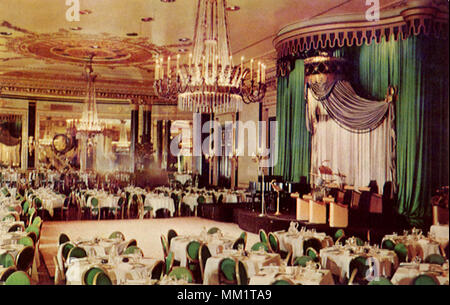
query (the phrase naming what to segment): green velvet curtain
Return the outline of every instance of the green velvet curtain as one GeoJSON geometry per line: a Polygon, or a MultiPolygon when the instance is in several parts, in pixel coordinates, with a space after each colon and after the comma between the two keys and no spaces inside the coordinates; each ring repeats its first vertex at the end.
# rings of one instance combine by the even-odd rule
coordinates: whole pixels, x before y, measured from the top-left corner
{"type": "MultiPolygon", "coordinates": [[[[388,85],[398,86],[398,99],[396,103],[397,167],[397,211],[408,219],[412,226],[425,226],[424,220],[431,215],[430,199],[434,191],[441,186],[448,185],[449,151],[448,75],[448,42],[421,35],[410,37],[404,40],[384,39],[379,43],[373,43],[359,47],[346,47],[334,52],[334,56],[348,58],[353,66],[352,84],[359,95],[378,100],[384,99],[388,85]]],[[[276,173],[296,182],[301,174],[308,177],[310,157],[310,136],[304,127],[303,68],[303,61],[297,60],[295,68],[288,77],[279,78],[278,86],[277,119],[280,127],[278,136],[279,152],[276,173]]]]}
{"type": "Polygon", "coordinates": [[[274,169],[275,175],[283,176],[284,180],[289,181],[298,182],[301,176],[305,176],[309,181],[310,161],[310,135],[306,128],[305,117],[306,119],[306,111],[304,95],[304,65],[303,60],[298,59],[295,63],[295,67],[288,76],[278,78],[277,100],[278,142],[278,156],[277,163],[274,169]]]}

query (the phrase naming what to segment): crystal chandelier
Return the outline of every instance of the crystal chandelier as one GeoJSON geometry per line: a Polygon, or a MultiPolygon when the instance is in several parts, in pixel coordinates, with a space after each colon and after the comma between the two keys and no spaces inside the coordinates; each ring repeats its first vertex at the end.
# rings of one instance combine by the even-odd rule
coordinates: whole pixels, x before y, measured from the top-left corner
{"type": "Polygon", "coordinates": [[[78,134],[85,135],[89,138],[93,138],[94,137],[103,131],[103,125],[98,119],[96,99],[95,82],[97,75],[93,73],[92,62],[94,56],[92,54],[87,65],[86,63],[85,69],[83,75],[87,81],[87,94],[84,103],[82,115],[81,119],[75,121],[75,127],[78,134]]]}
{"type": "Polygon", "coordinates": [[[178,102],[179,109],[193,112],[214,113],[237,112],[242,109],[242,102],[247,104],[261,101],[266,92],[265,75],[266,66],[259,62],[255,68],[253,59],[249,62],[249,67],[244,66],[244,60],[242,56],[240,65],[234,66],[228,40],[226,10],[225,0],[199,0],[198,5],[196,21],[193,52],[187,57],[187,62],[181,63],[181,55],[177,54],[175,64],[169,55],[165,62],[163,57],[156,58],[155,69],[155,78],[154,87],[159,97],[178,102]]]}

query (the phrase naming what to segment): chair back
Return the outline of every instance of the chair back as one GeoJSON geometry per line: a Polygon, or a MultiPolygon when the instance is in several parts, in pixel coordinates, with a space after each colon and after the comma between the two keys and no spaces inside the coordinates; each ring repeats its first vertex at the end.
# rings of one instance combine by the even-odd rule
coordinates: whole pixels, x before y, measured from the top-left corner
{"type": "Polygon", "coordinates": [[[439,284],[438,280],[434,277],[430,275],[426,274],[424,274],[417,276],[413,281],[413,285],[439,285],[439,284]]]}
{"type": "Polygon", "coordinates": [[[382,241],[381,247],[382,249],[386,249],[394,251],[395,247],[395,245],[396,245],[394,241],[390,239],[386,239],[382,241]]]}
{"type": "Polygon", "coordinates": [[[236,262],[234,259],[228,258],[223,258],[219,263],[219,284],[235,285],[237,284],[236,267],[236,262]]]}
{"type": "Polygon", "coordinates": [[[168,275],[169,277],[174,278],[177,280],[184,279],[186,279],[188,283],[192,283],[193,281],[193,275],[191,271],[188,268],[184,267],[177,266],[172,269],[168,275]]]}
{"type": "Polygon", "coordinates": [[[398,257],[400,262],[407,262],[408,260],[408,250],[404,243],[399,243],[395,245],[394,250],[398,257]]]}
{"type": "Polygon", "coordinates": [[[212,227],[206,232],[209,234],[214,234],[220,231],[220,229],[216,227],[212,227]]]}
{"type": "Polygon", "coordinates": [[[40,236],[40,231],[39,227],[38,227],[34,225],[29,225],[25,230],[25,232],[29,232],[31,231],[35,233],[37,238],[38,240],[40,236]]]}
{"type": "Polygon", "coordinates": [[[68,235],[64,233],[61,233],[59,236],[58,243],[59,241],[59,245],[60,245],[69,241],[70,241],[70,239],[68,235]]]}
{"type": "Polygon", "coordinates": [[[0,254],[0,265],[1,265],[6,268],[13,266],[15,266],[15,260],[14,256],[10,253],[9,252],[5,252],[5,253],[0,254]]]}
{"type": "Polygon", "coordinates": [[[268,252],[269,250],[267,244],[262,242],[258,242],[254,244],[251,248],[252,251],[258,251],[262,249],[264,249],[265,252],[268,252]]]}
{"type": "Polygon", "coordinates": [[[84,248],[78,247],[74,247],[69,251],[68,256],[68,258],[80,258],[87,257],[87,254],[84,248]]]}
{"type": "Polygon", "coordinates": [[[242,261],[238,260],[237,263],[237,268],[236,272],[237,282],[238,285],[248,285],[249,283],[249,281],[247,269],[245,265],[242,261]]]}
{"type": "Polygon", "coordinates": [[[18,244],[21,244],[25,246],[29,246],[34,247],[34,242],[32,238],[28,236],[23,236],[23,237],[19,239],[18,244]]]}
{"type": "Polygon", "coordinates": [[[34,255],[34,247],[32,246],[25,246],[17,255],[16,262],[16,266],[18,270],[27,272],[29,270],[33,263],[34,255]]]}
{"type": "Polygon", "coordinates": [[[66,245],[65,243],[62,249],[62,256],[64,260],[67,260],[69,252],[71,251],[71,249],[75,247],[74,245],[70,243],[66,243],[66,245]]]}
{"type": "Polygon", "coordinates": [[[170,246],[170,245],[172,238],[176,237],[178,236],[177,232],[173,229],[169,229],[167,235],[167,241],[169,248],[170,246]]]}
{"type": "Polygon", "coordinates": [[[314,260],[309,256],[299,256],[301,257],[296,257],[293,262],[294,267],[295,266],[299,266],[306,267],[307,262],[312,261],[314,260]]]}
{"type": "Polygon", "coordinates": [[[169,248],[168,243],[166,238],[162,233],[160,237],[160,238],[162,246],[164,258],[166,258],[167,257],[169,252],[169,248]]]}
{"type": "Polygon", "coordinates": [[[8,230],[8,232],[14,232],[21,231],[21,232],[25,231],[25,229],[23,225],[24,224],[18,223],[20,224],[13,224],[8,230]]]}
{"type": "Polygon", "coordinates": [[[199,259],[201,274],[203,280],[204,276],[204,272],[206,265],[207,259],[212,256],[208,247],[206,244],[201,244],[199,251],[199,259]]]}
{"type": "Polygon", "coordinates": [[[367,258],[362,256],[357,256],[359,257],[353,258],[350,262],[350,266],[349,270],[353,273],[356,269],[356,273],[354,277],[356,281],[361,282],[365,280],[369,267],[367,263],[367,258]]]}
{"type": "Polygon", "coordinates": [[[93,285],[95,275],[98,273],[104,272],[104,270],[102,268],[98,267],[92,267],[87,270],[86,270],[82,276],[82,285],[93,285]]]}
{"type": "Polygon", "coordinates": [[[431,254],[425,258],[425,263],[434,264],[443,265],[445,262],[445,258],[442,256],[438,254],[431,254]]]}
{"type": "Polygon", "coordinates": [[[174,262],[174,253],[170,251],[165,258],[165,274],[168,275],[173,268],[174,262]]]}
{"type": "Polygon", "coordinates": [[[270,249],[275,253],[278,253],[280,249],[279,244],[279,242],[277,236],[271,232],[269,232],[268,237],[270,249]]]}
{"type": "Polygon", "coordinates": [[[17,268],[15,266],[11,266],[7,268],[2,272],[0,274],[0,282],[5,282],[8,277],[12,274],[17,271],[17,268]]]}
{"type": "Polygon", "coordinates": [[[260,242],[264,243],[268,245],[269,243],[267,234],[265,230],[264,229],[260,229],[258,235],[259,233],[260,241],[260,242]]]}
{"type": "Polygon", "coordinates": [[[284,279],[278,279],[271,283],[271,285],[294,285],[294,284],[291,280],[286,278],[287,279],[282,278],[284,279]]]}
{"type": "Polygon", "coordinates": [[[312,248],[318,253],[319,253],[322,247],[322,243],[319,239],[315,238],[310,238],[306,240],[305,240],[303,244],[303,253],[306,253],[306,251],[308,248],[312,248]]]}
{"type": "Polygon", "coordinates": [[[195,263],[193,264],[199,263],[199,255],[200,243],[197,241],[190,241],[186,247],[186,254],[188,261],[188,263],[195,263]]]}
{"type": "Polygon", "coordinates": [[[109,239],[121,239],[123,242],[125,239],[125,237],[123,233],[119,231],[115,231],[110,234],[109,239]]]}
{"type": "Polygon", "coordinates": [[[31,279],[29,275],[26,272],[19,270],[9,275],[5,282],[5,285],[31,285],[31,279]]]}
{"type": "Polygon", "coordinates": [[[124,254],[138,254],[142,257],[144,256],[143,252],[139,247],[135,246],[130,246],[125,249],[124,254]]]}
{"type": "Polygon", "coordinates": [[[164,271],[164,262],[161,260],[160,260],[156,262],[152,269],[151,274],[151,279],[160,280],[164,271]]]}
{"type": "Polygon", "coordinates": [[[339,239],[344,237],[345,235],[345,231],[343,229],[339,229],[335,232],[334,237],[334,242],[337,242],[339,239]]]}
{"type": "Polygon", "coordinates": [[[237,250],[239,249],[239,245],[242,245],[242,249],[245,250],[245,240],[241,237],[239,237],[233,244],[232,249],[237,250]]]}
{"type": "Polygon", "coordinates": [[[305,252],[307,256],[311,257],[313,261],[318,262],[319,262],[319,254],[314,248],[310,247],[308,248],[307,248],[305,252]]]}
{"type": "Polygon", "coordinates": [[[95,274],[93,280],[93,285],[113,285],[113,284],[110,278],[107,274],[108,273],[103,272],[99,272],[95,274]]]}

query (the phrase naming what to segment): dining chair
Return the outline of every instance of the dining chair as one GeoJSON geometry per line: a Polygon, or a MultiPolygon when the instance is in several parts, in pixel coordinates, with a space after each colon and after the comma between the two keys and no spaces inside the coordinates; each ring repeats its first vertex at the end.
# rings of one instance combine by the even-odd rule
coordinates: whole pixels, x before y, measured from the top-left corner
{"type": "Polygon", "coordinates": [[[368,285],[393,285],[393,283],[387,278],[383,277],[379,277],[378,279],[373,280],[368,283],[368,285]]]}
{"type": "Polygon", "coordinates": [[[295,257],[295,258],[292,263],[293,266],[299,266],[306,267],[307,262],[312,261],[314,260],[309,256],[303,255],[305,256],[295,257]]]}
{"type": "Polygon", "coordinates": [[[17,269],[21,271],[28,272],[30,269],[33,263],[34,255],[34,247],[30,246],[26,246],[17,254],[16,261],[16,265],[17,269]]]}
{"type": "Polygon", "coordinates": [[[170,251],[165,258],[165,267],[164,274],[168,275],[173,268],[174,266],[174,253],[170,251]]]}
{"type": "Polygon", "coordinates": [[[173,229],[169,229],[167,234],[167,238],[168,246],[170,247],[171,240],[175,237],[179,236],[178,235],[178,233],[173,229]]]}
{"type": "Polygon", "coordinates": [[[245,241],[242,237],[238,237],[240,238],[237,238],[234,242],[232,246],[232,249],[237,250],[239,250],[239,246],[242,245],[242,249],[245,250],[245,241]]]}
{"type": "Polygon", "coordinates": [[[113,285],[112,281],[106,272],[102,271],[104,272],[99,272],[94,275],[93,281],[93,285],[113,285]]]}
{"type": "Polygon", "coordinates": [[[269,243],[267,244],[271,247],[269,247],[269,251],[270,251],[274,253],[279,253],[280,250],[279,241],[276,235],[271,232],[269,232],[268,235],[268,239],[269,243]]]}
{"type": "Polygon", "coordinates": [[[267,244],[266,244],[262,242],[258,242],[254,244],[251,248],[252,251],[258,251],[262,249],[266,252],[269,252],[269,248],[268,248],[267,244]]]}
{"type": "Polygon", "coordinates": [[[58,263],[57,256],[53,256],[53,261],[55,269],[54,276],[54,285],[63,285],[64,283],[62,272],[63,272],[60,268],[58,263]]]}
{"type": "Polygon", "coordinates": [[[134,254],[132,255],[138,254],[142,257],[144,256],[143,252],[139,247],[135,246],[130,246],[126,248],[123,254],[127,255],[130,254],[134,254]]]}
{"type": "Polygon", "coordinates": [[[219,263],[219,284],[230,285],[237,285],[236,265],[236,261],[234,259],[230,258],[223,258],[219,263]]]}
{"type": "Polygon", "coordinates": [[[69,251],[68,255],[68,259],[73,258],[80,258],[87,257],[87,254],[85,249],[80,247],[74,247],[69,251]]]}
{"type": "Polygon", "coordinates": [[[397,255],[399,259],[399,262],[407,262],[408,260],[408,250],[404,243],[399,243],[395,245],[394,250],[397,255]]]}
{"type": "Polygon", "coordinates": [[[343,243],[345,240],[344,241],[345,235],[345,231],[343,229],[339,229],[335,232],[334,237],[334,242],[335,244],[339,242],[343,243]]]}
{"type": "Polygon", "coordinates": [[[31,285],[31,279],[29,275],[26,272],[18,270],[19,271],[16,271],[10,275],[8,277],[5,282],[5,285],[31,285]]]}
{"type": "Polygon", "coordinates": [[[34,242],[32,238],[28,236],[24,236],[20,238],[17,242],[17,243],[25,246],[29,246],[34,247],[34,242]]]}
{"type": "Polygon", "coordinates": [[[200,265],[199,258],[200,242],[196,241],[191,241],[187,244],[186,249],[186,255],[187,261],[186,265],[191,272],[193,273],[195,282],[199,281],[201,277],[200,265]]]}
{"type": "Polygon", "coordinates": [[[13,224],[8,230],[8,232],[14,232],[21,231],[21,232],[25,231],[25,227],[24,226],[22,223],[17,223],[19,224],[13,224]]]}
{"type": "Polygon", "coordinates": [[[102,268],[98,267],[91,267],[85,271],[82,275],[81,280],[82,278],[82,285],[93,285],[94,281],[94,278],[96,274],[101,272],[105,272],[102,268]]]}
{"type": "Polygon", "coordinates": [[[434,264],[443,265],[445,262],[446,261],[444,257],[438,254],[429,254],[425,259],[425,263],[434,264]]]}
{"type": "Polygon", "coordinates": [[[351,270],[351,274],[349,280],[348,285],[353,285],[353,281],[359,284],[367,284],[366,277],[369,267],[367,263],[367,258],[362,256],[359,256],[354,258],[350,261],[349,268],[350,272],[351,270]]]}
{"type": "Polygon", "coordinates": [[[394,251],[396,245],[394,241],[390,239],[386,239],[382,241],[381,247],[382,249],[386,249],[394,251]]]}
{"type": "Polygon", "coordinates": [[[260,229],[258,233],[258,234],[260,238],[260,242],[261,242],[267,245],[268,247],[269,245],[268,236],[265,230],[264,229],[260,229]]]}
{"type": "Polygon", "coordinates": [[[25,229],[25,233],[26,231],[27,233],[31,231],[35,233],[38,241],[40,237],[40,231],[39,227],[36,226],[31,224],[32,225],[30,225],[25,229]]]}
{"type": "Polygon", "coordinates": [[[212,227],[206,232],[209,234],[214,234],[220,231],[221,230],[217,227],[212,227]]]}
{"type": "Polygon", "coordinates": [[[127,244],[125,248],[123,249],[125,249],[132,246],[137,246],[137,242],[136,239],[131,239],[127,244]]]}
{"type": "Polygon", "coordinates": [[[247,242],[247,232],[243,231],[240,235],[239,237],[244,239],[244,250],[245,250],[247,242]]]}
{"type": "Polygon", "coordinates": [[[160,238],[162,246],[163,254],[165,259],[168,256],[169,252],[169,246],[166,238],[162,233],[160,237],[160,238]]]}
{"type": "Polygon", "coordinates": [[[13,265],[3,270],[0,274],[0,282],[5,282],[10,275],[17,271],[17,268],[13,265]]]}
{"type": "Polygon", "coordinates": [[[118,231],[115,231],[111,233],[108,238],[111,239],[122,239],[120,240],[125,241],[125,236],[122,232],[118,231]]]}
{"type": "Polygon", "coordinates": [[[236,276],[237,284],[240,285],[247,285],[249,284],[249,280],[247,268],[245,264],[242,261],[238,260],[237,259],[236,270],[236,276]]]}
{"type": "Polygon", "coordinates": [[[308,248],[312,248],[315,249],[315,250],[318,254],[322,248],[322,243],[319,239],[313,237],[306,239],[303,243],[303,253],[305,253],[305,255],[308,248]]]}
{"type": "Polygon", "coordinates": [[[184,267],[176,266],[178,267],[175,267],[169,272],[168,277],[173,278],[177,280],[185,279],[189,283],[193,283],[194,279],[194,277],[192,273],[188,268],[184,267]]]}
{"type": "Polygon", "coordinates": [[[416,277],[415,277],[412,283],[414,285],[439,285],[439,281],[433,276],[428,274],[422,274],[416,277]]]}
{"type": "Polygon", "coordinates": [[[271,283],[271,285],[295,285],[293,281],[287,278],[280,278],[282,279],[278,279],[271,283]]]}
{"type": "Polygon", "coordinates": [[[319,253],[312,247],[310,247],[306,249],[305,254],[310,257],[311,257],[314,262],[320,262],[319,253]]]}
{"type": "Polygon", "coordinates": [[[5,252],[5,253],[0,254],[0,265],[1,265],[6,268],[13,266],[15,266],[15,260],[14,256],[10,253],[9,252],[5,252]]]}

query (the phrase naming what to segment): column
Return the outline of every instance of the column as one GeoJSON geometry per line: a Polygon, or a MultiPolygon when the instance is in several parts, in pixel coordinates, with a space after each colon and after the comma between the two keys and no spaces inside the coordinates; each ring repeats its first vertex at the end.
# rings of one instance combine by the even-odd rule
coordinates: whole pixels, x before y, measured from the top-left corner
{"type": "Polygon", "coordinates": [[[130,150],[130,158],[131,162],[130,167],[130,171],[133,172],[135,171],[135,160],[136,144],[138,143],[138,139],[139,117],[139,105],[137,104],[132,104],[131,117],[131,129],[130,150]]]}
{"type": "Polygon", "coordinates": [[[144,105],[143,114],[143,143],[150,143],[151,141],[151,127],[152,129],[151,113],[152,105],[144,105]]]}
{"type": "Polygon", "coordinates": [[[158,120],[157,123],[157,140],[156,138],[157,144],[157,161],[159,165],[160,169],[161,167],[163,150],[163,144],[162,146],[163,138],[163,122],[162,120],[158,120]]]}

